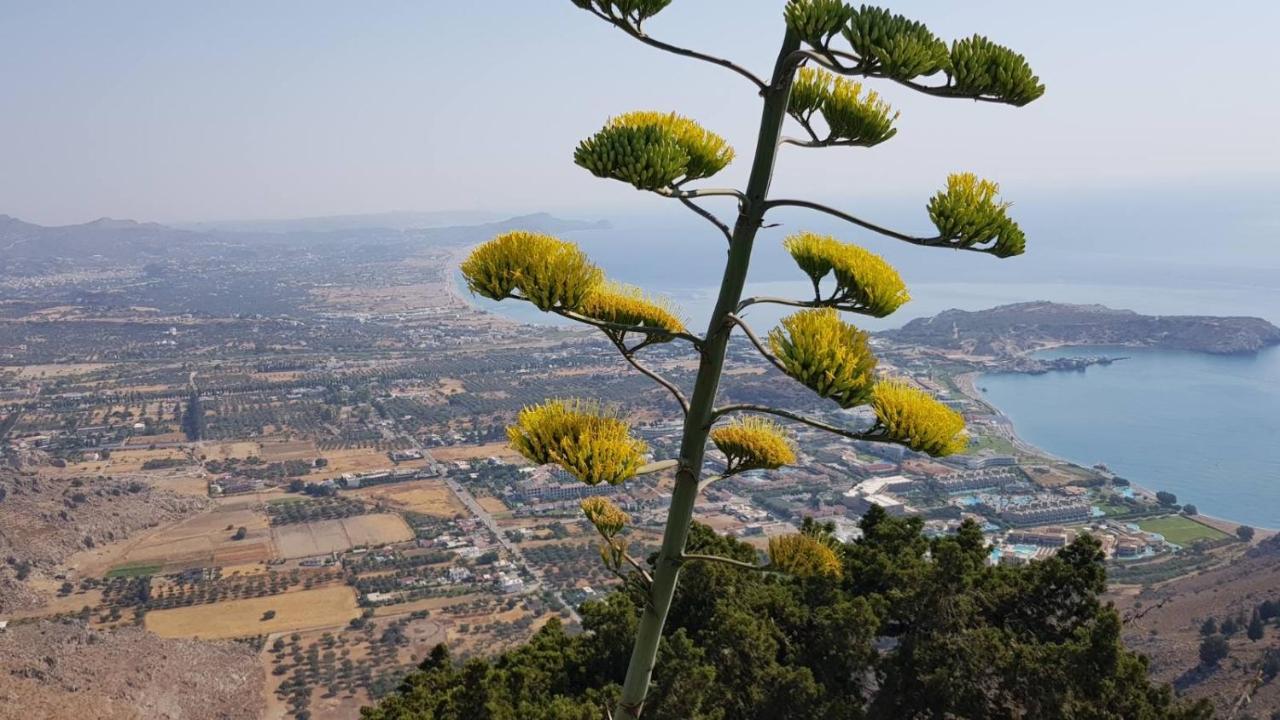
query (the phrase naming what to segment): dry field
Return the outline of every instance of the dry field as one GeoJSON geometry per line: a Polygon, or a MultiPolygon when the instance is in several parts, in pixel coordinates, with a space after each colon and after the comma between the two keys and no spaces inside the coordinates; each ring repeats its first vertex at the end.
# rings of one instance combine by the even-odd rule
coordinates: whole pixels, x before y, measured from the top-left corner
{"type": "Polygon", "coordinates": [[[286,559],[294,559],[344,551],[357,546],[373,546],[406,541],[413,538],[413,532],[397,514],[372,514],[336,520],[327,520],[301,524],[287,525],[272,528],[270,532],[279,556],[286,559]]]}
{"type": "Polygon", "coordinates": [[[220,507],[212,512],[204,513],[138,538],[127,544],[122,552],[103,559],[110,563],[107,567],[98,564],[99,575],[114,568],[158,566],[160,573],[193,567],[239,565],[265,561],[271,558],[270,536],[265,515],[250,509],[220,507]],[[248,530],[247,538],[237,541],[231,539],[236,529],[243,526],[248,530]]]}
{"type": "Polygon", "coordinates": [[[201,445],[198,452],[207,460],[225,460],[231,458],[243,459],[260,456],[263,450],[259,443],[250,441],[218,443],[201,445]]]}
{"type": "Polygon", "coordinates": [[[466,508],[445,484],[443,480],[433,479],[426,479],[401,483],[363,488],[350,493],[367,501],[381,501],[405,510],[442,518],[451,518],[460,513],[466,514],[466,508]]]}
{"type": "Polygon", "coordinates": [[[259,451],[260,455],[265,462],[283,462],[289,460],[312,460],[320,456],[320,452],[312,441],[307,440],[301,441],[284,441],[264,442],[260,444],[259,451]]]}
{"type": "Polygon", "coordinates": [[[430,450],[431,454],[437,461],[444,462],[463,460],[486,459],[490,457],[497,457],[510,460],[520,459],[519,455],[504,442],[494,442],[481,445],[459,445],[433,448],[430,450]]]}
{"type": "Polygon", "coordinates": [[[204,639],[218,639],[251,636],[262,634],[342,626],[359,614],[354,590],[344,585],[334,585],[312,590],[304,590],[265,597],[226,601],[217,603],[148,612],[145,621],[146,628],[163,637],[184,637],[204,639]],[[263,615],[269,611],[275,611],[275,617],[264,620],[263,615]]]}
{"type": "Polygon", "coordinates": [[[19,380],[50,379],[67,377],[95,371],[110,366],[106,364],[88,363],[76,364],[62,364],[29,365],[23,366],[6,366],[0,367],[0,371],[16,372],[19,380]]]}

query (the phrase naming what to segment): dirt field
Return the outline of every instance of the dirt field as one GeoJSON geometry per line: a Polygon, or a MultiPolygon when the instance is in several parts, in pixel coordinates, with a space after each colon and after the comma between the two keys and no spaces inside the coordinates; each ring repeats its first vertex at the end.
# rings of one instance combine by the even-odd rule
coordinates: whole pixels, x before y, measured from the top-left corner
{"type": "Polygon", "coordinates": [[[521,457],[504,442],[496,442],[482,445],[460,445],[444,447],[432,448],[430,452],[439,462],[447,462],[459,460],[485,459],[489,457],[496,457],[510,459],[517,459],[521,457]]]}
{"type": "Polygon", "coordinates": [[[361,498],[372,501],[382,501],[403,509],[436,517],[450,518],[459,513],[466,513],[465,505],[448,489],[443,480],[427,479],[361,489],[351,493],[361,498]]]}
{"type": "Polygon", "coordinates": [[[44,378],[48,379],[66,377],[90,372],[110,366],[106,364],[83,363],[85,364],[58,364],[15,366],[8,366],[0,367],[0,370],[17,372],[19,379],[27,380],[44,378]]]}
{"type": "Polygon", "coordinates": [[[262,446],[256,442],[246,441],[240,442],[209,444],[201,445],[198,452],[208,460],[224,460],[230,458],[244,459],[250,457],[261,456],[262,446]]]}
{"type": "Polygon", "coordinates": [[[302,524],[280,526],[272,529],[271,533],[278,555],[283,558],[293,559],[344,551],[356,546],[365,545],[371,546],[406,541],[413,538],[413,532],[397,514],[372,514],[336,520],[328,520],[302,524]]]}
{"type": "Polygon", "coordinates": [[[191,567],[218,565],[222,566],[260,562],[271,558],[270,534],[267,525],[267,518],[259,512],[244,508],[221,508],[190,518],[170,527],[140,537],[130,543],[121,552],[103,557],[103,564],[90,564],[82,570],[86,572],[96,569],[101,575],[114,568],[140,566],[158,566],[165,572],[191,567]],[[230,539],[238,527],[246,527],[247,538],[238,541],[230,539]]]}
{"type": "Polygon", "coordinates": [[[341,584],[312,590],[306,590],[265,597],[226,601],[218,603],[148,612],[145,622],[147,629],[163,637],[191,637],[205,639],[234,638],[276,632],[283,632],[341,626],[359,614],[354,590],[341,584]],[[266,611],[275,611],[275,617],[263,621],[266,611]]]}
{"type": "Polygon", "coordinates": [[[261,443],[259,452],[265,462],[281,462],[289,460],[311,460],[320,456],[320,452],[311,440],[299,441],[269,442],[261,443]]]}

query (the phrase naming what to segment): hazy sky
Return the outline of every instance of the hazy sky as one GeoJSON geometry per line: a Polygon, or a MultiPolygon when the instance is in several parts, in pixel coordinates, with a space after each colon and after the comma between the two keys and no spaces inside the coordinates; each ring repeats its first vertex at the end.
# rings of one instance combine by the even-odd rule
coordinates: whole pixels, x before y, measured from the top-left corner
{"type": "MultiPolygon", "coordinates": [[[[593,178],[571,164],[572,146],[614,113],[639,108],[678,109],[725,135],[749,157],[759,103],[749,84],[727,72],[641,46],[564,0],[325,2],[314,0],[188,2],[0,0],[0,212],[47,224],[83,222],[103,215],[162,221],[305,216],[404,210],[476,209],[602,213],[648,207],[627,187],[593,178]]],[[[981,32],[1026,54],[1049,88],[1045,98],[1024,109],[931,98],[886,83],[880,89],[903,113],[898,137],[877,149],[787,150],[779,165],[777,192],[835,198],[862,194],[924,199],[954,169],[972,169],[1002,181],[1006,195],[1170,186],[1188,181],[1208,186],[1260,181],[1280,188],[1280,80],[1273,63],[1280,4],[1268,1],[1094,0],[1066,2],[912,0],[888,6],[927,22],[944,39],[981,32]]],[[[648,26],[654,36],[732,57],[765,73],[781,35],[781,0],[677,0],[648,26]]],[[[740,159],[722,180],[741,183],[748,164],[740,159]]]]}

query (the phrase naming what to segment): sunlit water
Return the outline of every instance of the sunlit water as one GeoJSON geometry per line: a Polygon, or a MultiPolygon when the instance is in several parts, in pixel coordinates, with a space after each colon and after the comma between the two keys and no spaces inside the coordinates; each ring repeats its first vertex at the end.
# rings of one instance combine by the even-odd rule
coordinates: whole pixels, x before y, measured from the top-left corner
{"type": "Polygon", "coordinates": [[[1104,354],[1129,357],[1124,361],[1079,372],[1055,372],[1042,375],[990,374],[978,379],[985,398],[1009,416],[1021,438],[1050,452],[1082,464],[1105,463],[1115,472],[1145,487],[1173,492],[1181,502],[1195,504],[1200,512],[1266,528],[1280,528],[1280,353],[1276,347],[1254,355],[1222,356],[1172,351],[1094,347],[1048,351],[1045,356],[1104,354]]]}

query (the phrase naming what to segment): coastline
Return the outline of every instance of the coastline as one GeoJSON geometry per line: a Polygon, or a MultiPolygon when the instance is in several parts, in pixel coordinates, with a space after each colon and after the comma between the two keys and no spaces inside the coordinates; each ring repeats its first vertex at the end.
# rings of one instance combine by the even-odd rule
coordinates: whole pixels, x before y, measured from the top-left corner
{"type": "MultiPolygon", "coordinates": [[[[957,389],[966,397],[989,409],[993,415],[999,419],[1001,427],[1006,431],[1006,437],[1020,453],[1088,470],[1078,462],[1051,453],[1033,444],[1018,436],[1016,427],[1012,421],[1001,409],[985,399],[977,385],[977,380],[984,372],[975,370],[951,376],[957,389]]],[[[1217,516],[1196,513],[1193,518],[1219,530],[1234,534],[1235,528],[1246,524],[1239,521],[1217,516]]],[[[1126,478],[1135,495],[1140,495],[1149,500],[1155,501],[1156,491],[1126,478]]],[[[1278,533],[1280,529],[1253,526],[1259,540],[1278,533]]],[[[1067,347],[1067,344],[1058,344],[1053,347],[1067,347]]]]}

